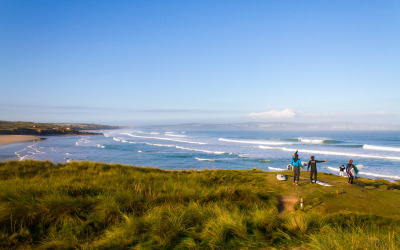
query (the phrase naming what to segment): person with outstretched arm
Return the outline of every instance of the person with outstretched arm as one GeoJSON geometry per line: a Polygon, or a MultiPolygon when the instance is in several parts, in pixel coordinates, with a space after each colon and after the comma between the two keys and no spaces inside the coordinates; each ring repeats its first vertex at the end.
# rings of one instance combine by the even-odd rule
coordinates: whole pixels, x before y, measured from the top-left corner
{"type": "Polygon", "coordinates": [[[294,154],[293,152],[292,159],[293,160],[297,154],[297,158],[298,156],[298,148],[294,154]]]}
{"type": "Polygon", "coordinates": [[[302,165],[300,159],[298,157],[297,150],[292,159],[291,164],[293,167],[293,171],[294,175],[293,180],[293,184],[297,186],[299,181],[300,173],[300,168],[302,165]]]}
{"type": "Polygon", "coordinates": [[[311,155],[311,159],[308,163],[308,166],[307,171],[309,171],[311,165],[310,178],[310,183],[313,184],[313,179],[312,178],[314,174],[314,178],[315,182],[314,183],[316,183],[317,179],[317,168],[316,163],[322,162],[326,162],[328,160],[321,161],[315,160],[313,155],[312,157],[311,155]]]}

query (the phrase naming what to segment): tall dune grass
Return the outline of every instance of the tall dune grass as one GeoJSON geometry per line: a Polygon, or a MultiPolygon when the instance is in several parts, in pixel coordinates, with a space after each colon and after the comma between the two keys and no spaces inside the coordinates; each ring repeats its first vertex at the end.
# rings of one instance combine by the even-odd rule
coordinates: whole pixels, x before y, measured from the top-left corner
{"type": "Polygon", "coordinates": [[[400,225],[398,220],[373,216],[347,214],[325,215],[318,213],[298,211],[280,214],[278,210],[277,194],[267,189],[269,184],[261,171],[225,171],[221,170],[185,171],[165,171],[158,169],[89,162],[73,162],[65,164],[54,164],[50,162],[30,161],[12,161],[0,163],[0,248],[80,248],[84,249],[101,248],[168,248],[189,249],[275,248],[301,247],[319,249],[371,248],[376,249],[393,249],[400,248],[399,235],[400,225]]]}

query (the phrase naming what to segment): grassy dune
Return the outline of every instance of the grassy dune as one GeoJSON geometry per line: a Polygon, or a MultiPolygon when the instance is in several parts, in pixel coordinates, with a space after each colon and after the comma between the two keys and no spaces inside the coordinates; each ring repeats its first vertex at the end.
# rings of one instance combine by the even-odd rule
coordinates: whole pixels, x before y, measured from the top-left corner
{"type": "MultiPolygon", "coordinates": [[[[192,249],[209,248],[213,249],[230,248],[252,249],[257,248],[354,249],[400,249],[400,184],[379,180],[357,179],[355,185],[348,186],[345,178],[319,173],[319,179],[334,185],[330,187],[308,184],[303,178],[300,186],[293,186],[291,180],[284,182],[276,180],[275,174],[256,170],[247,171],[219,170],[164,171],[159,169],[90,162],[74,162],[56,165],[50,162],[32,161],[0,162],[0,248],[80,248],[84,249],[121,248],[163,248],[192,249]],[[300,198],[304,198],[304,208],[300,210],[300,198]]],[[[301,172],[304,179],[307,173],[301,172]]]]}

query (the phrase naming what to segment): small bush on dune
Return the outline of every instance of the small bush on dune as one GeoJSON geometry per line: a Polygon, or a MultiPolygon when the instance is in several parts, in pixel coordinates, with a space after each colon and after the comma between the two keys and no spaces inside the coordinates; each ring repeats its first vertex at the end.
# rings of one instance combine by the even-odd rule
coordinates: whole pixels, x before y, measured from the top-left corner
{"type": "Polygon", "coordinates": [[[92,244],[92,247],[101,249],[108,248],[106,249],[113,248],[123,248],[132,247],[136,245],[140,242],[141,235],[143,235],[146,231],[149,226],[144,220],[138,217],[134,216],[123,215],[123,222],[120,224],[112,227],[106,231],[104,235],[100,240],[96,241],[92,244]]]}
{"type": "Polygon", "coordinates": [[[276,209],[264,209],[257,207],[256,207],[250,214],[251,221],[256,229],[259,230],[265,234],[270,234],[274,232],[278,228],[281,223],[281,219],[278,216],[276,209]]]}
{"type": "Polygon", "coordinates": [[[186,231],[186,227],[184,218],[181,212],[184,206],[173,206],[165,205],[148,211],[148,212],[144,218],[150,226],[148,236],[151,242],[162,247],[173,246],[180,242],[181,238],[185,237],[186,231]]]}
{"type": "Polygon", "coordinates": [[[245,239],[247,238],[247,230],[246,219],[243,214],[239,210],[230,211],[225,208],[215,205],[214,208],[215,214],[215,218],[209,219],[204,228],[201,234],[203,240],[207,242],[208,246],[212,247],[223,247],[229,245],[230,241],[236,238],[245,239]]]}
{"type": "Polygon", "coordinates": [[[50,197],[44,200],[43,204],[47,210],[46,217],[49,222],[53,222],[57,223],[66,220],[70,219],[85,220],[88,216],[88,214],[92,211],[96,204],[95,200],[87,199],[76,199],[68,197],[60,197],[56,196],[54,197],[50,197]]]}

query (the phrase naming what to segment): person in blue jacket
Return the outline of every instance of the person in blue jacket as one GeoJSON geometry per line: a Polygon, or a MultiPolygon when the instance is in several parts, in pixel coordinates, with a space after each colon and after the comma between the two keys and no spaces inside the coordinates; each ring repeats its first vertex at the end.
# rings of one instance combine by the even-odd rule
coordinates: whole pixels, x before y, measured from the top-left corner
{"type": "Polygon", "coordinates": [[[292,158],[291,164],[293,167],[293,171],[294,175],[293,182],[294,185],[298,185],[299,181],[300,173],[300,167],[302,166],[301,161],[298,157],[297,150],[296,152],[292,158]]]}

